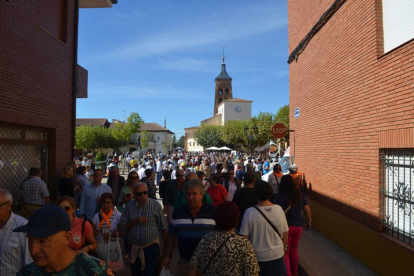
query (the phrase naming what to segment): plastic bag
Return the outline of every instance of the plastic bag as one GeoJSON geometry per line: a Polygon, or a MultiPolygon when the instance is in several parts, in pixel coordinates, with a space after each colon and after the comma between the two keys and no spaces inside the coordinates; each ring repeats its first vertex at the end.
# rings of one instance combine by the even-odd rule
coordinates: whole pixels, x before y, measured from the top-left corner
{"type": "Polygon", "coordinates": [[[163,268],[159,276],[172,276],[172,274],[171,274],[169,269],[164,267],[163,268]]]}
{"type": "Polygon", "coordinates": [[[125,267],[123,259],[122,252],[118,236],[117,235],[117,239],[112,241],[109,238],[109,241],[107,242],[100,243],[97,245],[96,254],[98,258],[106,262],[109,268],[113,271],[120,271],[125,269],[125,267]]]}

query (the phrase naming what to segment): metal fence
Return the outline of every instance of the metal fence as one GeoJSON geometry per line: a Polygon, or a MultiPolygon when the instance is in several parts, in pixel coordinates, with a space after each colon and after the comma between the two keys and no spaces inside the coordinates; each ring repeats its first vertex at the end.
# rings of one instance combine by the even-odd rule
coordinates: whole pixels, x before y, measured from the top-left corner
{"type": "Polygon", "coordinates": [[[28,172],[31,167],[38,167],[42,169],[43,173],[42,179],[47,183],[49,179],[49,163],[50,133],[48,130],[16,125],[4,124],[0,123],[0,187],[8,189],[12,194],[14,202],[14,208],[19,204],[20,186],[23,181],[28,177],[28,172]]]}
{"type": "Polygon", "coordinates": [[[381,174],[382,187],[381,191],[382,195],[382,212],[383,216],[382,221],[384,231],[390,235],[409,245],[414,245],[414,149],[384,149],[381,154],[382,168],[382,176],[381,174]]]}

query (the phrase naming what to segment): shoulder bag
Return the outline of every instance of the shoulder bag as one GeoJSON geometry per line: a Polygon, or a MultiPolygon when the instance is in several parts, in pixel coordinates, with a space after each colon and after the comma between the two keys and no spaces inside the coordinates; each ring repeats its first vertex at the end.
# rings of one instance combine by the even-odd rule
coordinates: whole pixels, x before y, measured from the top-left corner
{"type": "Polygon", "coordinates": [[[254,207],[265,219],[276,232],[281,239],[282,239],[282,237],[280,233],[275,226],[266,216],[257,206],[254,206],[254,207]]]}

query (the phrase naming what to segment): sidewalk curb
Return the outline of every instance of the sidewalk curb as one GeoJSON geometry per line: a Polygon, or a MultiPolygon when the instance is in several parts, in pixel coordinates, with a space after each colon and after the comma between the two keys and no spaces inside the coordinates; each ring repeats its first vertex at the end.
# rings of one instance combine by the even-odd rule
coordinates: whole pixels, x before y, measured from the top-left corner
{"type": "Polygon", "coordinates": [[[310,266],[303,261],[303,259],[299,258],[298,272],[298,276],[317,276],[316,273],[314,273],[310,266]]]}

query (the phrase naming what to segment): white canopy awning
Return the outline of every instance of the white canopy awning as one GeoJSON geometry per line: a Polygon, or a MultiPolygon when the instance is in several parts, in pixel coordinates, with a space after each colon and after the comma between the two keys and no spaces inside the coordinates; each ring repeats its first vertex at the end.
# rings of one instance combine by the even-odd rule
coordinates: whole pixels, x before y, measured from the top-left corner
{"type": "Polygon", "coordinates": [[[214,147],[207,148],[206,150],[221,150],[219,148],[212,146],[214,147]]]}
{"type": "Polygon", "coordinates": [[[221,150],[225,150],[229,151],[233,150],[227,147],[222,147],[218,149],[221,150]]]}

